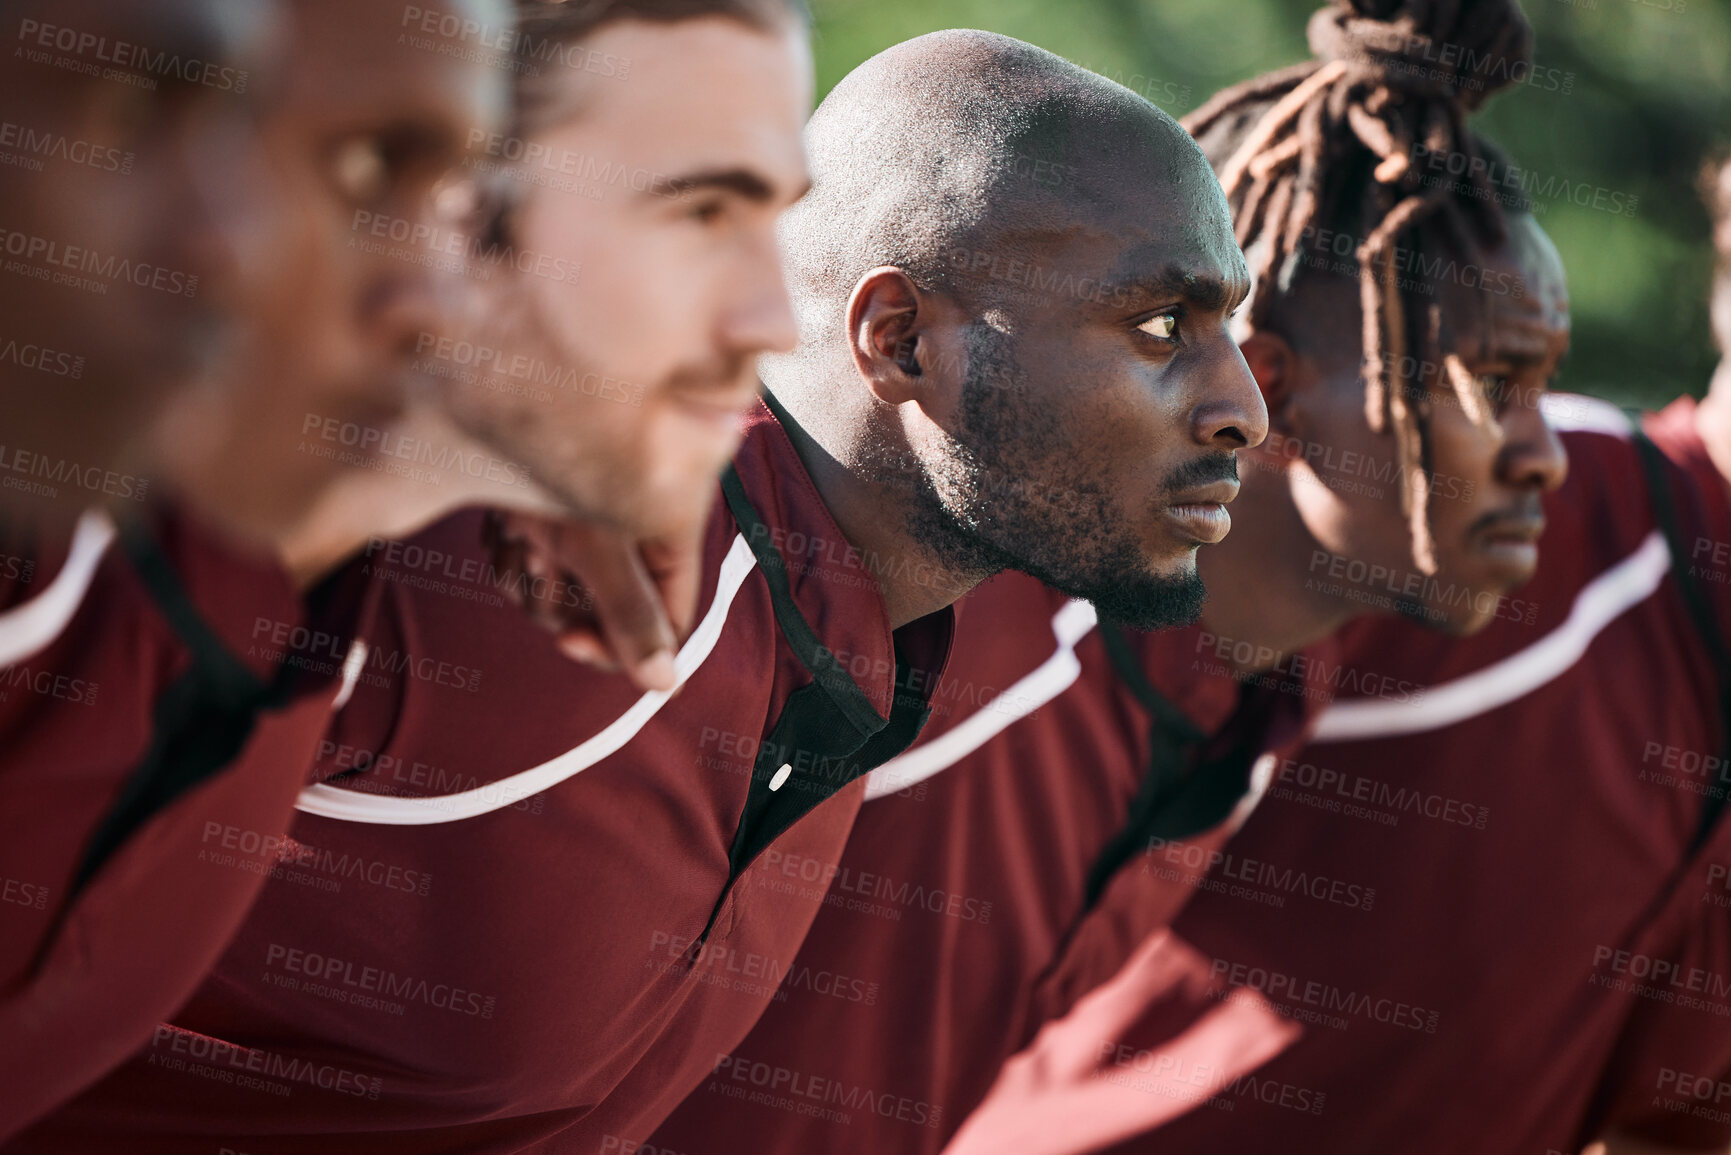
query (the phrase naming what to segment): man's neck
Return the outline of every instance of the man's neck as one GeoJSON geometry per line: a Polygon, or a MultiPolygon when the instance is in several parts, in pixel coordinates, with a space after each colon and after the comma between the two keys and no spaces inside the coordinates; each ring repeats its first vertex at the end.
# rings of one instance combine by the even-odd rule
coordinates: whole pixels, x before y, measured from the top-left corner
{"type": "Polygon", "coordinates": [[[1246,662],[1232,661],[1236,673],[1250,673],[1277,665],[1284,656],[1320,640],[1363,611],[1324,592],[1310,562],[1319,548],[1292,502],[1282,473],[1247,477],[1231,509],[1237,523],[1222,543],[1202,548],[1197,562],[1208,594],[1203,616],[1207,629],[1224,640],[1251,643],[1247,646],[1232,645],[1231,652],[1262,656],[1246,662]]]}
{"type": "Polygon", "coordinates": [[[838,460],[804,430],[781,403],[765,395],[835,523],[878,582],[892,630],[951,605],[978,584],[979,576],[958,574],[908,534],[908,495],[869,479],[838,460]]]}

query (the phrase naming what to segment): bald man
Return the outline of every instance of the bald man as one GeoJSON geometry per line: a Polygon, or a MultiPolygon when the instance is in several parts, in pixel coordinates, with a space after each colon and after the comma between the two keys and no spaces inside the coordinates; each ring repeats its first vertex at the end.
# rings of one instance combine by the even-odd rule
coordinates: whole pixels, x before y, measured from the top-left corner
{"type": "MultiPolygon", "coordinates": [[[[1267,416],[1225,321],[1248,287],[1217,184],[1191,139],[1135,95],[1028,45],[985,33],[949,31],[910,42],[869,61],[832,92],[806,131],[815,189],[783,222],[800,346],[764,365],[770,403],[755,413],[705,526],[701,622],[676,659],[679,695],[642,694],[574,665],[512,610],[464,602],[426,584],[373,581],[381,612],[360,640],[370,651],[411,655],[425,673],[381,686],[361,677],[334,720],[286,850],[288,860],[209,982],[133,1062],[66,1112],[31,1150],[83,1151],[108,1136],[135,1152],[180,1151],[214,1139],[248,1152],[630,1150],[750,1027],[780,985],[865,1001],[874,993],[847,974],[788,970],[824,888],[789,885],[765,864],[780,854],[835,860],[861,800],[864,775],[914,739],[947,656],[955,598],[998,569],[1021,568],[1149,629],[1190,619],[1200,599],[1194,553],[1225,533],[1238,449],[1262,440],[1267,416]],[[1074,184],[1032,182],[1018,159],[1035,153],[1066,166],[1074,184]]],[[[468,515],[404,544],[459,573],[481,563],[468,515]]]]}

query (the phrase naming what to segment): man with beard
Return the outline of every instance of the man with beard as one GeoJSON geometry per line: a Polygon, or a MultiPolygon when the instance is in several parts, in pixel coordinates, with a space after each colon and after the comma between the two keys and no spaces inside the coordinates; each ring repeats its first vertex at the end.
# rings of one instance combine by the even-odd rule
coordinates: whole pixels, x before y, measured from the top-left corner
{"type": "MultiPolygon", "coordinates": [[[[844,855],[775,863],[784,877],[832,877],[831,893],[794,965],[847,972],[877,985],[873,1007],[788,992],[737,1047],[712,1057],[713,1074],[654,1137],[656,1147],[726,1155],[839,1150],[939,1151],[992,1085],[1002,1064],[1167,924],[1198,884],[1232,890],[1235,904],[1283,904],[1298,917],[1368,918],[1387,900],[1349,875],[1296,874],[1280,857],[1238,856],[1222,844],[1268,783],[1252,768],[1293,752],[1329,695],[1365,693],[1410,700],[1419,685],[1342,665],[1324,639],[1347,620],[1397,606],[1440,635],[1471,634],[1527,604],[1502,597],[1531,575],[1534,555],[1501,546],[1511,525],[1531,536],[1541,495],[1563,482],[1565,458],[1537,405],[1569,339],[1567,296],[1557,252],[1521,204],[1482,207],[1467,194],[1412,218],[1416,180],[1374,178],[1377,155],[1343,131],[1330,138],[1315,170],[1272,167],[1229,188],[1247,255],[1260,274],[1240,343],[1271,411],[1268,442],[1239,456],[1246,469],[1232,535],[1198,562],[1210,595],[1199,629],[1134,634],[1012,574],[993,579],[967,597],[933,723],[916,747],[876,771],[844,855]],[[1337,241],[1371,236],[1397,212],[1414,226],[1401,234],[1402,290],[1365,325],[1361,267],[1337,267],[1337,241]],[[761,1071],[798,1071],[802,1111],[742,1094],[761,1071]],[[1418,472],[1406,470],[1390,404],[1424,411],[1418,472]],[[1256,204],[1302,205],[1333,206],[1311,220],[1256,216],[1256,204]],[[1296,186],[1271,202],[1267,184],[1297,176],[1296,186]],[[1393,342],[1410,340],[1413,357],[1382,357],[1393,342]]],[[[1133,1045],[1122,1072],[1100,1057],[1101,1034],[1030,1052],[975,1133],[976,1150],[1028,1152],[1125,1134],[1208,1097],[1177,1079],[1155,1092],[1133,1045]],[[1134,1087],[1087,1079],[1102,1069],[1134,1087]]],[[[1212,977],[1207,961],[1174,946],[1150,951],[1131,986],[1086,1022],[1120,1011],[1145,1033],[1205,1023],[1184,1075],[1249,1070],[1289,1041],[1292,1028],[1253,1003],[1222,1007],[1196,995],[1212,977]]],[[[1402,102],[1400,116],[1462,121],[1481,93],[1400,91],[1398,60],[1348,76],[1337,66],[1306,89],[1320,100],[1337,79],[1348,97],[1402,102]]],[[[1510,64],[1531,52],[1525,23],[1510,5],[1467,5],[1426,34],[1510,64]]],[[[1225,178],[1244,139],[1281,138],[1248,110],[1201,143],[1225,178]]],[[[1462,130],[1447,147],[1484,156],[1488,142],[1462,130]]],[[[1349,18],[1335,5],[1318,22],[1349,18]]]]}
{"type": "MultiPolygon", "coordinates": [[[[471,315],[454,338],[423,332],[414,343],[415,363],[440,389],[388,437],[412,467],[351,477],[290,535],[290,561],[303,575],[320,576],[355,552],[467,503],[561,509],[584,519],[557,525],[561,557],[583,582],[579,606],[572,583],[538,572],[516,592],[538,616],[558,625],[573,657],[618,666],[644,689],[672,687],[672,650],[696,609],[702,531],[717,476],[740,443],[740,425],[756,400],[755,357],[790,342],[792,325],[774,232],[775,219],[804,181],[775,182],[804,165],[800,135],[808,103],[786,97],[809,82],[809,53],[793,39],[752,35],[755,26],[801,15],[783,0],[634,0],[628,3],[565,5],[523,0],[511,61],[516,90],[512,123],[501,131],[471,133],[465,173],[480,189],[482,224],[463,251],[474,285],[471,315]],[[603,22],[612,26],[609,45],[595,49],[588,38],[603,22]],[[380,503],[393,510],[391,524],[381,524],[380,503]]],[[[553,527],[517,522],[505,538],[543,540],[553,527]]],[[[284,410],[285,447],[300,438],[304,412],[284,410]]],[[[248,432],[271,412],[271,391],[260,389],[259,411],[236,428],[248,432]]],[[[423,246],[431,254],[448,249],[443,233],[423,246]]],[[[501,541],[501,560],[523,558],[501,541]]],[[[243,470],[238,452],[227,463],[231,474],[243,470]]]]}
{"type": "MultiPolygon", "coordinates": [[[[924,37],[875,57],[835,88],[806,130],[816,187],[785,222],[801,336],[795,353],[767,360],[768,407],[756,411],[704,531],[703,617],[677,657],[679,694],[646,693],[573,665],[515,612],[373,573],[380,609],[360,640],[407,676],[385,683],[358,676],[327,736],[283,865],[215,975],[136,1060],[70,1110],[30,1150],[77,1150],[108,1136],[138,1152],[182,1150],[197,1137],[253,1151],[631,1149],[749,1028],[778,987],[863,1003],[875,993],[848,973],[788,968],[824,892],[766,869],[772,854],[832,859],[847,836],[868,771],[913,740],[949,647],[953,600],[1000,565],[1015,564],[1148,628],[1194,613],[1196,547],[1224,534],[1236,450],[1261,441],[1266,414],[1225,322],[1247,287],[1220,196],[1201,156],[1173,122],[1128,92],[1029,46],[981,32],[924,37]],[[1026,180],[1016,158],[1038,147],[1076,172],[1073,187],[1026,180]],[[291,1092],[279,1099],[202,1072],[241,1071],[291,1092]]],[[[411,571],[436,552],[452,586],[485,565],[471,514],[380,552],[367,564],[411,571]]],[[[770,156],[761,170],[771,200],[791,199],[805,178],[794,158],[770,156]]],[[[724,28],[794,52],[800,31],[784,18],[724,28]]],[[[646,31],[625,19],[589,30],[585,47],[605,53],[646,31]]],[[[561,470],[553,447],[525,434],[513,451],[543,478],[561,470]]],[[[524,429],[534,407],[517,402],[522,417],[494,422],[500,438],[524,429]]]]}

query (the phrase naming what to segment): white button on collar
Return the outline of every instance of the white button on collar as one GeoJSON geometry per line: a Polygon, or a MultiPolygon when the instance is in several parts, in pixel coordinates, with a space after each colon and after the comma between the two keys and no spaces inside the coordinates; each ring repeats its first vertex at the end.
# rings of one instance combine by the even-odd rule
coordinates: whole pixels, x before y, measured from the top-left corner
{"type": "Polygon", "coordinates": [[[791,764],[784,763],[769,782],[769,790],[773,792],[779,790],[791,776],[792,770],[791,764]]]}

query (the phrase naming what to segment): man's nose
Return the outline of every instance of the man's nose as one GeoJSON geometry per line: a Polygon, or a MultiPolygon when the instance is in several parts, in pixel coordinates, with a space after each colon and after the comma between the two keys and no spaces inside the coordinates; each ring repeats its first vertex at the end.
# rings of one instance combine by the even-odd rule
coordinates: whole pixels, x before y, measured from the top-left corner
{"type": "Polygon", "coordinates": [[[1205,381],[1191,414],[1191,434],[1197,444],[1225,451],[1253,447],[1262,443],[1268,433],[1268,414],[1262,394],[1237,344],[1225,339],[1219,352],[1204,369],[1205,381]]]}

